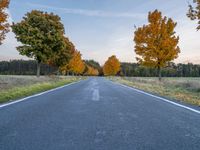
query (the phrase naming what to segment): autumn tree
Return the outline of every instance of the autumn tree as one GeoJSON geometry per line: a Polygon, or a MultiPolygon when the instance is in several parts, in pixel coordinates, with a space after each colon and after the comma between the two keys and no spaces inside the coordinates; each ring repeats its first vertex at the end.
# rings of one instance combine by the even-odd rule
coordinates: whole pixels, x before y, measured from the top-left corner
{"type": "Polygon", "coordinates": [[[70,42],[68,38],[64,37],[64,47],[57,52],[57,54],[53,55],[48,61],[48,63],[49,65],[57,67],[61,72],[65,71],[66,64],[67,66],[69,62],[72,59],[73,55],[75,52],[75,47],[72,42],[70,42]]]}
{"type": "Polygon", "coordinates": [[[92,75],[102,75],[102,68],[98,62],[94,60],[84,60],[84,61],[86,65],[86,72],[87,70],[87,66],[90,66],[88,67],[93,69],[89,69],[88,73],[89,72],[92,72],[92,75]]]}
{"type": "Polygon", "coordinates": [[[136,58],[139,63],[140,64],[151,67],[157,68],[157,72],[159,77],[159,80],[161,80],[161,68],[166,66],[167,63],[177,58],[180,51],[179,47],[177,46],[179,41],[179,37],[176,36],[174,30],[177,24],[170,18],[169,19],[166,17],[162,17],[162,13],[157,10],[153,11],[155,12],[149,12],[148,19],[149,24],[143,26],[136,29],[134,38],[135,44],[135,51],[138,56],[136,58]]]}
{"type": "Polygon", "coordinates": [[[40,67],[41,63],[46,63],[50,60],[49,59],[56,55],[61,51],[59,50],[63,50],[65,46],[64,35],[64,27],[59,16],[53,14],[53,13],[48,14],[50,13],[34,10],[25,15],[25,16],[21,22],[12,25],[13,32],[17,35],[16,36],[17,40],[21,42],[23,46],[18,46],[17,49],[20,53],[20,54],[34,59],[37,60],[37,75],[39,78],[40,72],[40,67]]]}
{"type": "Polygon", "coordinates": [[[86,67],[84,75],[91,76],[98,76],[99,74],[99,73],[98,69],[95,68],[88,65],[86,65],[85,69],[86,67]]]}
{"type": "Polygon", "coordinates": [[[84,60],[85,63],[90,66],[94,68],[99,70],[101,68],[100,64],[96,61],[91,59],[92,60],[84,60]]]}
{"type": "Polygon", "coordinates": [[[192,20],[198,20],[198,24],[197,29],[198,31],[200,28],[200,0],[193,0],[193,3],[197,4],[195,5],[197,6],[189,5],[189,10],[187,14],[188,17],[192,20]]]}
{"type": "Polygon", "coordinates": [[[113,76],[117,74],[120,70],[120,63],[118,59],[117,59],[115,55],[114,55],[110,57],[109,57],[107,61],[105,63],[103,67],[103,72],[105,76],[113,76]]]}
{"type": "Polygon", "coordinates": [[[80,52],[76,50],[74,53],[72,58],[69,62],[69,64],[66,64],[65,69],[66,73],[67,71],[71,72],[76,75],[79,75],[83,73],[85,69],[85,64],[81,57],[81,53],[80,52]]]}
{"type": "Polygon", "coordinates": [[[7,9],[9,5],[9,0],[0,0],[0,44],[1,46],[2,42],[5,38],[5,35],[8,31],[9,33],[9,23],[7,21],[8,15],[5,11],[6,7],[7,9]]]}

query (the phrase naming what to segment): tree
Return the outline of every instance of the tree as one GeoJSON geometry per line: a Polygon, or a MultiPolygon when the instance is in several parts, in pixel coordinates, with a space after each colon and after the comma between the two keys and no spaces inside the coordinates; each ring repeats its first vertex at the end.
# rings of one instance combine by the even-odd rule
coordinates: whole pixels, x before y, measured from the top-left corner
{"type": "Polygon", "coordinates": [[[91,76],[98,76],[99,74],[99,73],[98,69],[95,68],[88,65],[86,65],[86,67],[84,75],[91,76]]]}
{"type": "Polygon", "coordinates": [[[88,65],[91,69],[92,67],[92,72],[96,72],[91,74],[95,75],[102,75],[103,73],[102,72],[102,68],[98,62],[94,60],[84,60],[84,61],[86,65],[86,70],[88,65]]]}
{"type": "Polygon", "coordinates": [[[18,46],[17,49],[20,53],[20,54],[34,59],[37,60],[37,75],[39,78],[40,74],[40,67],[41,63],[46,63],[54,56],[59,53],[59,51],[63,49],[65,45],[64,38],[64,27],[59,16],[55,15],[52,13],[49,14],[45,12],[34,10],[29,13],[27,13],[21,22],[17,23],[13,23],[12,27],[13,31],[16,35],[17,40],[21,42],[23,44],[22,46],[18,46]]]}
{"type": "Polygon", "coordinates": [[[8,8],[9,4],[9,0],[1,0],[0,3],[0,44],[1,46],[2,42],[5,38],[5,35],[8,31],[9,33],[9,23],[7,23],[8,14],[5,12],[5,9],[8,8]]]}
{"type": "Polygon", "coordinates": [[[69,62],[72,58],[75,51],[75,47],[72,42],[70,42],[68,38],[64,37],[64,44],[65,44],[63,48],[59,51],[58,52],[58,53],[49,59],[48,64],[52,66],[58,67],[59,71],[61,71],[61,72],[65,70],[65,67],[69,62]]]}
{"type": "Polygon", "coordinates": [[[100,65],[97,61],[93,60],[84,60],[85,63],[90,66],[96,69],[100,69],[102,67],[100,65]]]}
{"type": "Polygon", "coordinates": [[[110,57],[109,57],[107,61],[105,63],[103,67],[103,72],[105,76],[109,76],[112,75],[113,76],[117,74],[120,70],[120,63],[118,59],[117,59],[115,55],[114,55],[110,57]]]}
{"type": "Polygon", "coordinates": [[[197,5],[195,7],[191,5],[189,5],[189,10],[187,14],[188,17],[192,20],[198,20],[198,24],[197,29],[198,31],[200,28],[200,0],[193,0],[193,4],[194,3],[197,5]]]}
{"type": "Polygon", "coordinates": [[[76,50],[74,53],[72,59],[68,62],[70,63],[66,65],[65,70],[72,72],[74,74],[79,75],[83,73],[85,69],[85,64],[83,60],[81,58],[81,54],[80,52],[76,50]]]}
{"type": "Polygon", "coordinates": [[[157,68],[157,73],[159,77],[159,80],[161,80],[161,68],[166,66],[167,63],[177,58],[180,51],[179,47],[177,46],[179,41],[179,37],[176,36],[174,30],[176,26],[176,24],[171,18],[163,17],[162,19],[162,13],[157,10],[153,11],[155,12],[149,12],[148,19],[149,24],[147,25],[143,25],[143,27],[140,27],[136,29],[134,38],[135,44],[135,50],[136,54],[140,57],[136,57],[137,61],[144,66],[153,67],[157,68]]]}

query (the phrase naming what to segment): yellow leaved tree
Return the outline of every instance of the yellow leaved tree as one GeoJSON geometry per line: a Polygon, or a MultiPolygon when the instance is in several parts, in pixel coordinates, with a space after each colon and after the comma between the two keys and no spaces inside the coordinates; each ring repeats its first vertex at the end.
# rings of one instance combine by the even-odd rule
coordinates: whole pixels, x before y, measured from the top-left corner
{"type": "Polygon", "coordinates": [[[109,57],[107,61],[105,63],[103,67],[103,72],[105,76],[113,76],[117,74],[120,70],[120,63],[118,59],[117,59],[115,55],[114,55],[110,57],[109,57]]]}
{"type": "Polygon", "coordinates": [[[81,57],[81,53],[80,52],[76,50],[76,52],[75,50],[72,58],[69,62],[66,67],[68,71],[69,71],[76,75],[80,75],[84,72],[85,68],[85,64],[81,57]]]}
{"type": "Polygon", "coordinates": [[[169,19],[166,17],[162,17],[162,13],[157,10],[153,11],[155,12],[149,12],[148,19],[149,24],[143,26],[136,29],[134,38],[135,44],[135,51],[138,56],[139,57],[136,57],[137,61],[142,65],[157,68],[158,76],[159,76],[159,80],[161,80],[161,68],[166,66],[168,62],[169,62],[177,58],[179,53],[180,53],[180,48],[178,47],[179,37],[175,35],[175,31],[174,30],[177,24],[170,18],[169,19]]]}
{"type": "Polygon", "coordinates": [[[9,2],[9,0],[0,0],[0,44],[2,44],[2,41],[5,39],[5,35],[8,31],[9,33],[9,24],[7,22],[8,15],[5,11],[6,8],[8,8],[9,2]]]}
{"type": "Polygon", "coordinates": [[[91,76],[98,76],[99,74],[99,73],[98,69],[96,69],[88,65],[86,65],[86,73],[85,71],[84,75],[91,76]]]}

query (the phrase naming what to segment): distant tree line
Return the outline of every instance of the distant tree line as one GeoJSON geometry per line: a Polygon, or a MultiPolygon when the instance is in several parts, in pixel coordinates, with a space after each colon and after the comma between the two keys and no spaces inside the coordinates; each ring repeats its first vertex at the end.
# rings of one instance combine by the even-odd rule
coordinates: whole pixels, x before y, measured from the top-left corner
{"type": "MultiPolygon", "coordinates": [[[[37,62],[34,60],[13,60],[9,61],[0,61],[0,74],[3,75],[35,75],[37,71],[37,62]]],[[[177,64],[170,62],[166,67],[162,68],[161,73],[163,77],[200,77],[200,65],[190,63],[186,64],[180,64],[182,63],[177,64]]],[[[122,62],[120,66],[121,66],[121,71],[116,73],[118,74],[116,75],[127,76],[134,76],[149,77],[153,77],[157,76],[157,69],[155,68],[151,68],[142,66],[137,63],[126,63],[122,62]]],[[[84,60],[85,68],[82,75],[90,76],[91,75],[95,76],[97,75],[101,76],[105,73],[103,73],[103,69],[98,62],[97,62],[93,60],[84,60]]],[[[45,64],[41,64],[41,75],[53,75],[57,74],[58,68],[50,65],[45,64]]],[[[73,72],[67,72],[69,73],[64,75],[75,75],[77,74],[73,74],[73,72]]]]}
{"type": "MultiPolygon", "coordinates": [[[[11,61],[1,61],[0,64],[0,74],[3,75],[35,75],[37,71],[37,62],[34,60],[13,60],[11,61]]],[[[45,75],[56,74],[57,70],[57,68],[46,64],[41,64],[41,75],[45,75]]]]}
{"type": "MultiPolygon", "coordinates": [[[[35,60],[12,60],[8,61],[0,61],[0,74],[3,75],[35,75],[37,72],[37,61],[35,60]]],[[[99,71],[101,71],[101,67],[98,62],[97,62],[93,60],[83,60],[84,63],[83,63],[85,67],[81,74],[78,73],[80,72],[74,72],[74,70],[70,70],[67,72],[60,72],[59,74],[68,75],[85,75],[89,76],[94,75],[99,75],[99,71]]],[[[58,68],[59,67],[57,67],[47,64],[42,63],[41,66],[41,75],[54,75],[58,74],[58,68]]],[[[75,66],[77,66],[76,64],[75,66]]]]}
{"type": "MultiPolygon", "coordinates": [[[[177,64],[170,62],[167,66],[161,69],[161,73],[163,77],[200,77],[200,65],[190,63],[186,64],[182,64],[182,63],[177,64]]],[[[121,75],[124,76],[134,76],[149,77],[153,77],[157,76],[157,69],[155,68],[151,68],[142,66],[136,63],[121,63],[121,75]]]]}

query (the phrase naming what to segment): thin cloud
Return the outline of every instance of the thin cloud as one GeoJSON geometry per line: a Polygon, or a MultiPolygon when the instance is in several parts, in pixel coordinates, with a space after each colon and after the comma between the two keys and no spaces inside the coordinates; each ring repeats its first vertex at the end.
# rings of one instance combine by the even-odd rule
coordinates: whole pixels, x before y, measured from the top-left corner
{"type": "Polygon", "coordinates": [[[48,9],[56,11],[59,11],[63,13],[70,14],[81,15],[93,17],[116,17],[127,18],[131,18],[144,19],[146,18],[146,14],[139,13],[135,14],[137,13],[121,12],[122,13],[115,12],[111,12],[100,10],[94,10],[82,9],[78,9],[64,8],[51,6],[38,4],[30,3],[26,3],[31,7],[32,7],[44,9],[48,9]]]}

